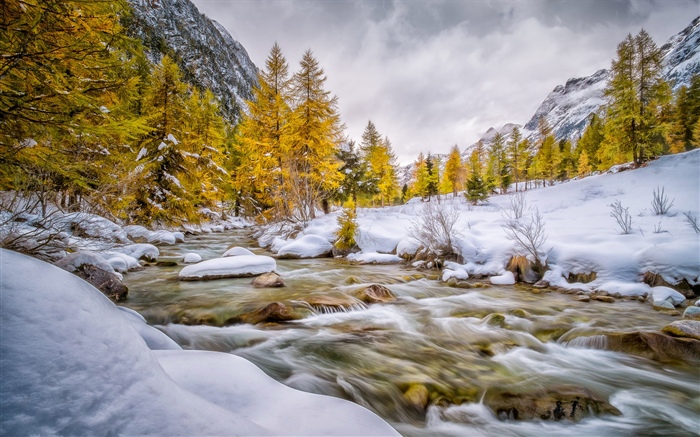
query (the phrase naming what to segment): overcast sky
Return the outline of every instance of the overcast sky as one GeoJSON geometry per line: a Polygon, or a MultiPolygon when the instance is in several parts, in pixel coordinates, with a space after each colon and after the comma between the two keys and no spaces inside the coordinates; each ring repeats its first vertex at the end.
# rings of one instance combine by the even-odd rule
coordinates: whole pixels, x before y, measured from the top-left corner
{"type": "Polygon", "coordinates": [[[478,140],[489,127],[499,127],[508,122],[525,124],[555,86],[565,83],[568,78],[587,76],[602,68],[608,68],[615,54],[617,44],[629,33],[636,34],[643,26],[660,46],[670,37],[685,28],[700,12],[700,0],[466,0],[402,1],[380,0],[355,1],[333,0],[192,0],[203,13],[219,22],[245,47],[254,63],[262,69],[274,41],[279,43],[292,71],[296,71],[303,52],[310,48],[327,74],[327,89],[338,96],[340,112],[350,138],[358,141],[368,120],[372,120],[382,135],[389,136],[400,164],[413,161],[419,152],[446,153],[454,143],[462,149],[478,140]]]}

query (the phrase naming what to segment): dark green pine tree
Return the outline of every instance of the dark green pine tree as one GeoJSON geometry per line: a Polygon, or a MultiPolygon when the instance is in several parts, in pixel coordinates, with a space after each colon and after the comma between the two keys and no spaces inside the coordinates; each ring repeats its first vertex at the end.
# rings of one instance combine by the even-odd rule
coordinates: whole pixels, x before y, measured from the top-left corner
{"type": "Polygon", "coordinates": [[[426,168],[428,176],[427,191],[429,201],[432,196],[436,196],[438,194],[439,178],[438,174],[439,170],[435,164],[435,160],[430,153],[426,159],[426,168]]]}

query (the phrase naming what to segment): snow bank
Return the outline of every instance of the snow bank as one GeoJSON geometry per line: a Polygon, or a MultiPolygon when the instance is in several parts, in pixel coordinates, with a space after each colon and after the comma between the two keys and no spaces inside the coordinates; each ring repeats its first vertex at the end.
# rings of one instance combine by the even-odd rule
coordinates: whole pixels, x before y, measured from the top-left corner
{"type": "Polygon", "coordinates": [[[398,435],[390,426],[368,410],[344,400],[300,392],[277,383],[244,359],[220,353],[177,350],[176,346],[154,332],[138,328],[154,347],[170,349],[152,352],[134,327],[147,327],[139,315],[127,310],[120,310],[98,291],[82,280],[56,267],[0,248],[0,291],[2,298],[0,309],[3,339],[0,345],[0,366],[4,374],[0,382],[0,435],[388,435],[398,435]]]}
{"type": "MultiPolygon", "coordinates": [[[[543,217],[547,240],[541,249],[551,270],[545,277],[553,286],[589,290],[601,289],[626,295],[640,295],[650,291],[641,284],[642,275],[647,272],[660,274],[668,282],[673,284],[685,278],[690,284],[700,283],[700,237],[685,221],[684,213],[700,216],[700,148],[686,153],[661,157],[642,168],[596,175],[527,191],[524,195],[527,206],[523,220],[528,220],[536,208],[543,217]],[[611,204],[619,200],[629,210],[633,221],[631,234],[621,235],[614,219],[610,216],[611,204]],[[673,206],[665,216],[653,215],[651,204],[656,188],[663,188],[673,206]],[[569,284],[565,278],[571,273],[589,273],[596,272],[596,280],[587,284],[569,284]]],[[[490,197],[487,204],[472,207],[463,198],[448,196],[441,199],[440,205],[453,205],[460,211],[456,226],[455,246],[464,263],[461,268],[470,275],[499,275],[512,255],[528,255],[508,239],[502,226],[507,222],[504,212],[510,210],[510,194],[490,197]]],[[[382,208],[358,208],[358,246],[363,254],[384,253],[413,254],[418,248],[409,231],[424,209],[420,199],[412,199],[404,205],[382,208]]],[[[337,224],[326,216],[311,222],[309,226],[314,234],[325,235],[337,224]]],[[[275,238],[268,235],[270,243],[275,238]]]]}
{"type": "Polygon", "coordinates": [[[161,244],[172,245],[179,241],[184,241],[184,235],[180,232],[175,233],[165,230],[160,230],[152,231],[140,225],[130,225],[124,227],[124,230],[132,240],[144,240],[148,243],[155,244],[161,244]]]}
{"type": "Polygon", "coordinates": [[[299,258],[313,258],[327,256],[331,251],[333,246],[326,238],[316,235],[305,235],[288,243],[281,247],[277,253],[280,257],[299,258]]]}
{"type": "Polygon", "coordinates": [[[184,267],[179,274],[180,280],[199,280],[253,276],[274,271],[276,268],[276,263],[274,259],[268,256],[248,255],[241,255],[240,256],[212,259],[184,267]]]}

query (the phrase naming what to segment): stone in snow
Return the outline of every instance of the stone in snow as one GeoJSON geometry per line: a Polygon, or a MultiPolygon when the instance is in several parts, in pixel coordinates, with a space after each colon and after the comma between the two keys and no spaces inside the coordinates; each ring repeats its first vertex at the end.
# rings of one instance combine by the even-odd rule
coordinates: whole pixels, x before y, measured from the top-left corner
{"type": "Polygon", "coordinates": [[[246,255],[239,256],[220,258],[205,261],[184,267],[179,274],[179,280],[202,280],[254,276],[273,271],[276,269],[276,263],[274,259],[268,256],[246,255]]]}

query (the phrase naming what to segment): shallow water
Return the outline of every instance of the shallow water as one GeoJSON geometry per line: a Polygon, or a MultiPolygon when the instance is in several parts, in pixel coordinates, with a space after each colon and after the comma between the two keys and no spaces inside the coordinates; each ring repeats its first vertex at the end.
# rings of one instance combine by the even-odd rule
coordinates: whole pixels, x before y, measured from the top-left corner
{"type": "MultiPolygon", "coordinates": [[[[605,338],[596,335],[607,332],[659,329],[677,318],[654,312],[648,304],[632,301],[579,303],[568,295],[553,293],[535,294],[525,287],[451,288],[438,281],[412,277],[420,272],[398,266],[362,266],[331,259],[313,260],[278,260],[278,269],[288,286],[280,289],[254,289],[248,278],[182,283],[175,278],[182,267],[151,267],[124,276],[131,293],[125,305],[136,310],[185,348],[228,352],[245,357],[276,379],[297,389],[347,398],[376,412],[406,436],[524,436],[561,435],[565,436],[694,435],[700,434],[700,375],[696,366],[681,363],[663,364],[630,355],[602,350],[605,338]],[[486,393],[497,391],[526,392],[565,386],[584,387],[622,411],[622,416],[603,415],[570,422],[500,420],[481,400],[486,393]],[[356,290],[373,283],[387,285],[398,298],[389,304],[358,305],[345,312],[303,303],[311,296],[351,297],[356,290]],[[227,321],[272,302],[282,302],[303,312],[304,319],[281,324],[227,325],[227,321]],[[430,393],[430,405],[424,413],[408,403],[402,393],[415,384],[423,384],[430,393]]],[[[188,252],[198,252],[205,260],[219,256],[231,245],[245,246],[260,254],[266,253],[241,232],[190,237],[186,243],[161,248],[161,257],[180,257],[188,252]]]]}

